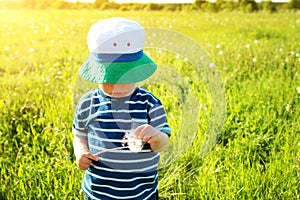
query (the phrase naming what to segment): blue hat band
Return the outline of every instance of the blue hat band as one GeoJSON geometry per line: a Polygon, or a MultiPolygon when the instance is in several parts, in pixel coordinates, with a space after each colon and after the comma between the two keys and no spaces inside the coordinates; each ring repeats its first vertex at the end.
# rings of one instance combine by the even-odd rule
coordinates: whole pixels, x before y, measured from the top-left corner
{"type": "Polygon", "coordinates": [[[125,54],[111,54],[95,53],[93,52],[92,54],[95,58],[97,62],[130,62],[138,60],[143,57],[143,50],[142,50],[135,53],[125,54]]]}

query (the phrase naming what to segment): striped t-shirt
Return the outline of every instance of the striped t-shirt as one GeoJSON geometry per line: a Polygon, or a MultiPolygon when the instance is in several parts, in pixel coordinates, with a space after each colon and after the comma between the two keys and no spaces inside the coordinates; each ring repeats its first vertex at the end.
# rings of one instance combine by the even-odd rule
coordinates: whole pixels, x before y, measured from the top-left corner
{"type": "MultiPolygon", "coordinates": [[[[72,132],[76,135],[87,140],[89,149],[93,154],[107,149],[124,146],[124,138],[125,133],[138,126],[144,124],[149,124],[170,136],[171,132],[169,125],[167,124],[166,113],[160,101],[151,93],[144,89],[136,87],[135,91],[129,97],[113,98],[106,95],[99,88],[91,90],[81,98],[77,106],[76,113],[74,118],[72,132]]],[[[86,171],[82,185],[82,189],[89,198],[93,199],[110,200],[115,199],[119,200],[123,199],[130,200],[150,200],[154,198],[157,193],[158,178],[157,167],[159,160],[159,154],[151,150],[150,145],[146,143],[140,152],[131,152],[128,148],[120,150],[115,150],[100,154],[98,162],[94,161],[86,171]]]]}

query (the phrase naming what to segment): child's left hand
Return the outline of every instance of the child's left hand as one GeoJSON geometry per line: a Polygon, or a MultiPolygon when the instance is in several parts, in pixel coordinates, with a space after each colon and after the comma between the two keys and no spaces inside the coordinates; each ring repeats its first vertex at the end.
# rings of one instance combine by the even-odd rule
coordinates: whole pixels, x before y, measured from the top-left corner
{"type": "Polygon", "coordinates": [[[136,128],[135,131],[136,136],[145,142],[149,143],[150,144],[154,142],[160,138],[158,136],[161,134],[159,130],[155,129],[155,128],[148,124],[144,124],[136,128]]]}
{"type": "Polygon", "coordinates": [[[135,133],[137,137],[150,144],[152,150],[157,152],[161,151],[167,147],[169,142],[169,136],[165,133],[161,132],[150,125],[149,124],[145,124],[140,126],[135,129],[135,133]]]}

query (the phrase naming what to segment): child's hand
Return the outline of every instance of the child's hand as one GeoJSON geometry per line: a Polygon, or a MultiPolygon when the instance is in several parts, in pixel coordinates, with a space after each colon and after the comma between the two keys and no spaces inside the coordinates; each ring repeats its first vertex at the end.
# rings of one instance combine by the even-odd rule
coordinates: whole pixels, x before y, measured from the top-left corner
{"type": "Polygon", "coordinates": [[[159,130],[155,129],[155,128],[148,124],[145,124],[140,126],[135,129],[135,133],[137,137],[150,144],[153,142],[154,142],[159,139],[159,135],[161,134],[159,130]]]}
{"type": "Polygon", "coordinates": [[[86,170],[91,164],[93,160],[96,161],[98,161],[98,157],[97,155],[93,155],[90,151],[87,150],[82,153],[77,156],[79,157],[76,157],[76,163],[79,168],[83,170],[86,170]]]}
{"type": "Polygon", "coordinates": [[[169,136],[165,133],[161,132],[150,125],[149,124],[145,124],[140,126],[135,129],[135,133],[137,137],[150,144],[152,150],[157,152],[161,151],[167,147],[169,142],[169,136]]]}

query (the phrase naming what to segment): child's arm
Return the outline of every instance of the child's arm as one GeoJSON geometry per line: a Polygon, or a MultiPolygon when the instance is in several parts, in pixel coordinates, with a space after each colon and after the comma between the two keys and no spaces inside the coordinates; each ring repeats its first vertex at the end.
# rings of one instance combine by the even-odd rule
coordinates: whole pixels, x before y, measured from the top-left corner
{"type": "Polygon", "coordinates": [[[152,150],[158,152],[162,151],[163,150],[168,146],[169,140],[169,136],[165,133],[161,132],[150,125],[146,124],[144,125],[142,125],[137,128],[136,128],[135,132],[137,137],[150,144],[152,150]]]}
{"type": "Polygon", "coordinates": [[[76,159],[76,163],[79,168],[83,170],[85,170],[89,167],[93,160],[96,161],[98,161],[98,156],[94,155],[88,150],[87,146],[88,146],[87,142],[88,141],[83,139],[78,136],[74,135],[73,146],[74,144],[74,151],[76,159]]]}

